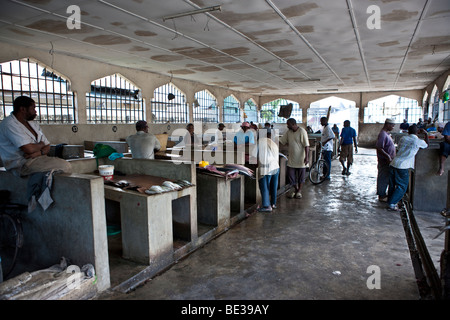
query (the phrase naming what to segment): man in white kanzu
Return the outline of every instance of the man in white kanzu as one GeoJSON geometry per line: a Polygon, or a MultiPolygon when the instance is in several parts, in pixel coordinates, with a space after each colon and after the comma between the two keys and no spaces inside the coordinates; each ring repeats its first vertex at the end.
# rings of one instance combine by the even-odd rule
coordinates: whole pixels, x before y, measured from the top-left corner
{"type": "Polygon", "coordinates": [[[331,166],[331,160],[333,149],[333,141],[335,137],[335,135],[331,128],[330,128],[327,117],[322,117],[320,120],[322,126],[324,127],[321,134],[321,142],[323,147],[323,151],[324,159],[328,165],[328,171],[326,174],[326,180],[330,180],[331,166]]]}
{"type": "Polygon", "coordinates": [[[409,182],[409,169],[414,169],[415,157],[420,148],[424,149],[428,147],[428,136],[426,130],[422,128],[418,129],[417,125],[414,124],[408,127],[408,135],[400,139],[396,155],[390,164],[390,175],[388,193],[388,210],[395,211],[399,210],[397,204],[403,197],[407,189],[409,182]],[[425,133],[425,140],[420,139],[417,135],[419,133],[425,133]]]}
{"type": "Polygon", "coordinates": [[[294,191],[288,194],[288,198],[295,198],[299,199],[302,198],[301,190],[306,178],[306,171],[309,161],[309,142],[306,130],[298,126],[294,118],[287,119],[287,125],[288,129],[280,139],[279,142],[284,145],[288,144],[288,153],[287,174],[289,178],[290,185],[294,187],[294,191]]]}
{"type": "Polygon", "coordinates": [[[131,149],[132,157],[136,159],[154,159],[154,151],[160,149],[161,147],[160,143],[156,136],[148,132],[148,127],[147,122],[143,120],[139,120],[136,124],[136,134],[128,136],[126,139],[126,141],[131,149]]]}
{"type": "Polygon", "coordinates": [[[73,172],[69,162],[60,158],[47,156],[50,150],[50,143],[43,133],[38,122],[33,121],[37,115],[35,102],[32,98],[25,96],[20,96],[15,99],[13,105],[13,112],[0,123],[0,156],[7,171],[11,172],[17,176],[27,176],[33,173],[52,171],[68,173],[73,172]]]}

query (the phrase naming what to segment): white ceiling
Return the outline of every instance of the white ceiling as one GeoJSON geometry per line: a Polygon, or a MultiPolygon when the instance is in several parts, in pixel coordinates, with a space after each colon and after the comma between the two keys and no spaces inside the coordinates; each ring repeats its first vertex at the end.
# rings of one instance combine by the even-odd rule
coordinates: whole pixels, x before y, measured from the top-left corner
{"type": "Polygon", "coordinates": [[[0,41],[49,51],[53,47],[54,54],[64,54],[142,70],[146,70],[170,76],[257,94],[290,94],[313,93],[336,89],[340,92],[383,91],[413,89],[422,89],[450,68],[450,0],[308,0],[125,0],[0,0],[0,41]],[[81,10],[81,29],[67,28],[67,7],[77,5],[81,10]],[[163,17],[219,4],[222,10],[162,21],[163,17]],[[367,26],[376,13],[367,9],[374,4],[380,9],[380,29],[372,29],[367,26]]]}

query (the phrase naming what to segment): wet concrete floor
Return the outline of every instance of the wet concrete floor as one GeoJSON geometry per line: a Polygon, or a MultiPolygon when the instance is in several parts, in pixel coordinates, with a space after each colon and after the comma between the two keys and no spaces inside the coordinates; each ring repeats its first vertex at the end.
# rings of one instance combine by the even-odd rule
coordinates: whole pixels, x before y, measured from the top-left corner
{"type": "MultiPolygon", "coordinates": [[[[360,148],[349,176],[343,176],[339,160],[333,160],[331,180],[315,187],[308,180],[303,188],[303,199],[287,199],[286,194],[279,196],[277,209],[269,213],[252,213],[249,217],[176,264],[168,270],[127,294],[110,291],[100,294],[96,299],[115,300],[275,300],[383,300],[387,299],[402,300],[416,300],[420,299],[410,255],[401,219],[398,213],[387,211],[384,204],[379,203],[375,194],[377,168],[375,150],[360,148]],[[379,284],[379,289],[367,287],[371,284],[379,284]],[[378,278],[372,272],[379,269],[378,278]]],[[[444,224],[439,212],[414,212],[436,268],[439,273],[439,257],[443,247],[444,237],[433,240],[436,230],[427,227],[444,224]]]]}

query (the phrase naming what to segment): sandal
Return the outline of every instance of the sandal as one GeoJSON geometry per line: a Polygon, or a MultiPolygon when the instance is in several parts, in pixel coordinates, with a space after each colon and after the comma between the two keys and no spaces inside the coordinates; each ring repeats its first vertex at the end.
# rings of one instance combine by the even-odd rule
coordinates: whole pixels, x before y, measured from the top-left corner
{"type": "Polygon", "coordinates": [[[387,195],[386,197],[380,197],[377,199],[381,202],[383,202],[387,203],[388,199],[387,195]]]}
{"type": "Polygon", "coordinates": [[[393,211],[397,212],[400,211],[400,210],[397,205],[392,205],[394,206],[389,205],[387,209],[389,211],[393,211]]]}

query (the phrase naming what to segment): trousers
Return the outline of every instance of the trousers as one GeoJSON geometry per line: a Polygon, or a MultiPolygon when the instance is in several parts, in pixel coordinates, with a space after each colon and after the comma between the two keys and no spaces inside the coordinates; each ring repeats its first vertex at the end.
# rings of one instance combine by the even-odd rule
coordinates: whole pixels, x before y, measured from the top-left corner
{"type": "Polygon", "coordinates": [[[262,200],[262,206],[264,207],[268,207],[272,205],[276,205],[277,196],[279,169],[278,169],[276,173],[272,175],[266,175],[259,179],[258,182],[261,194],[262,200]]]}

